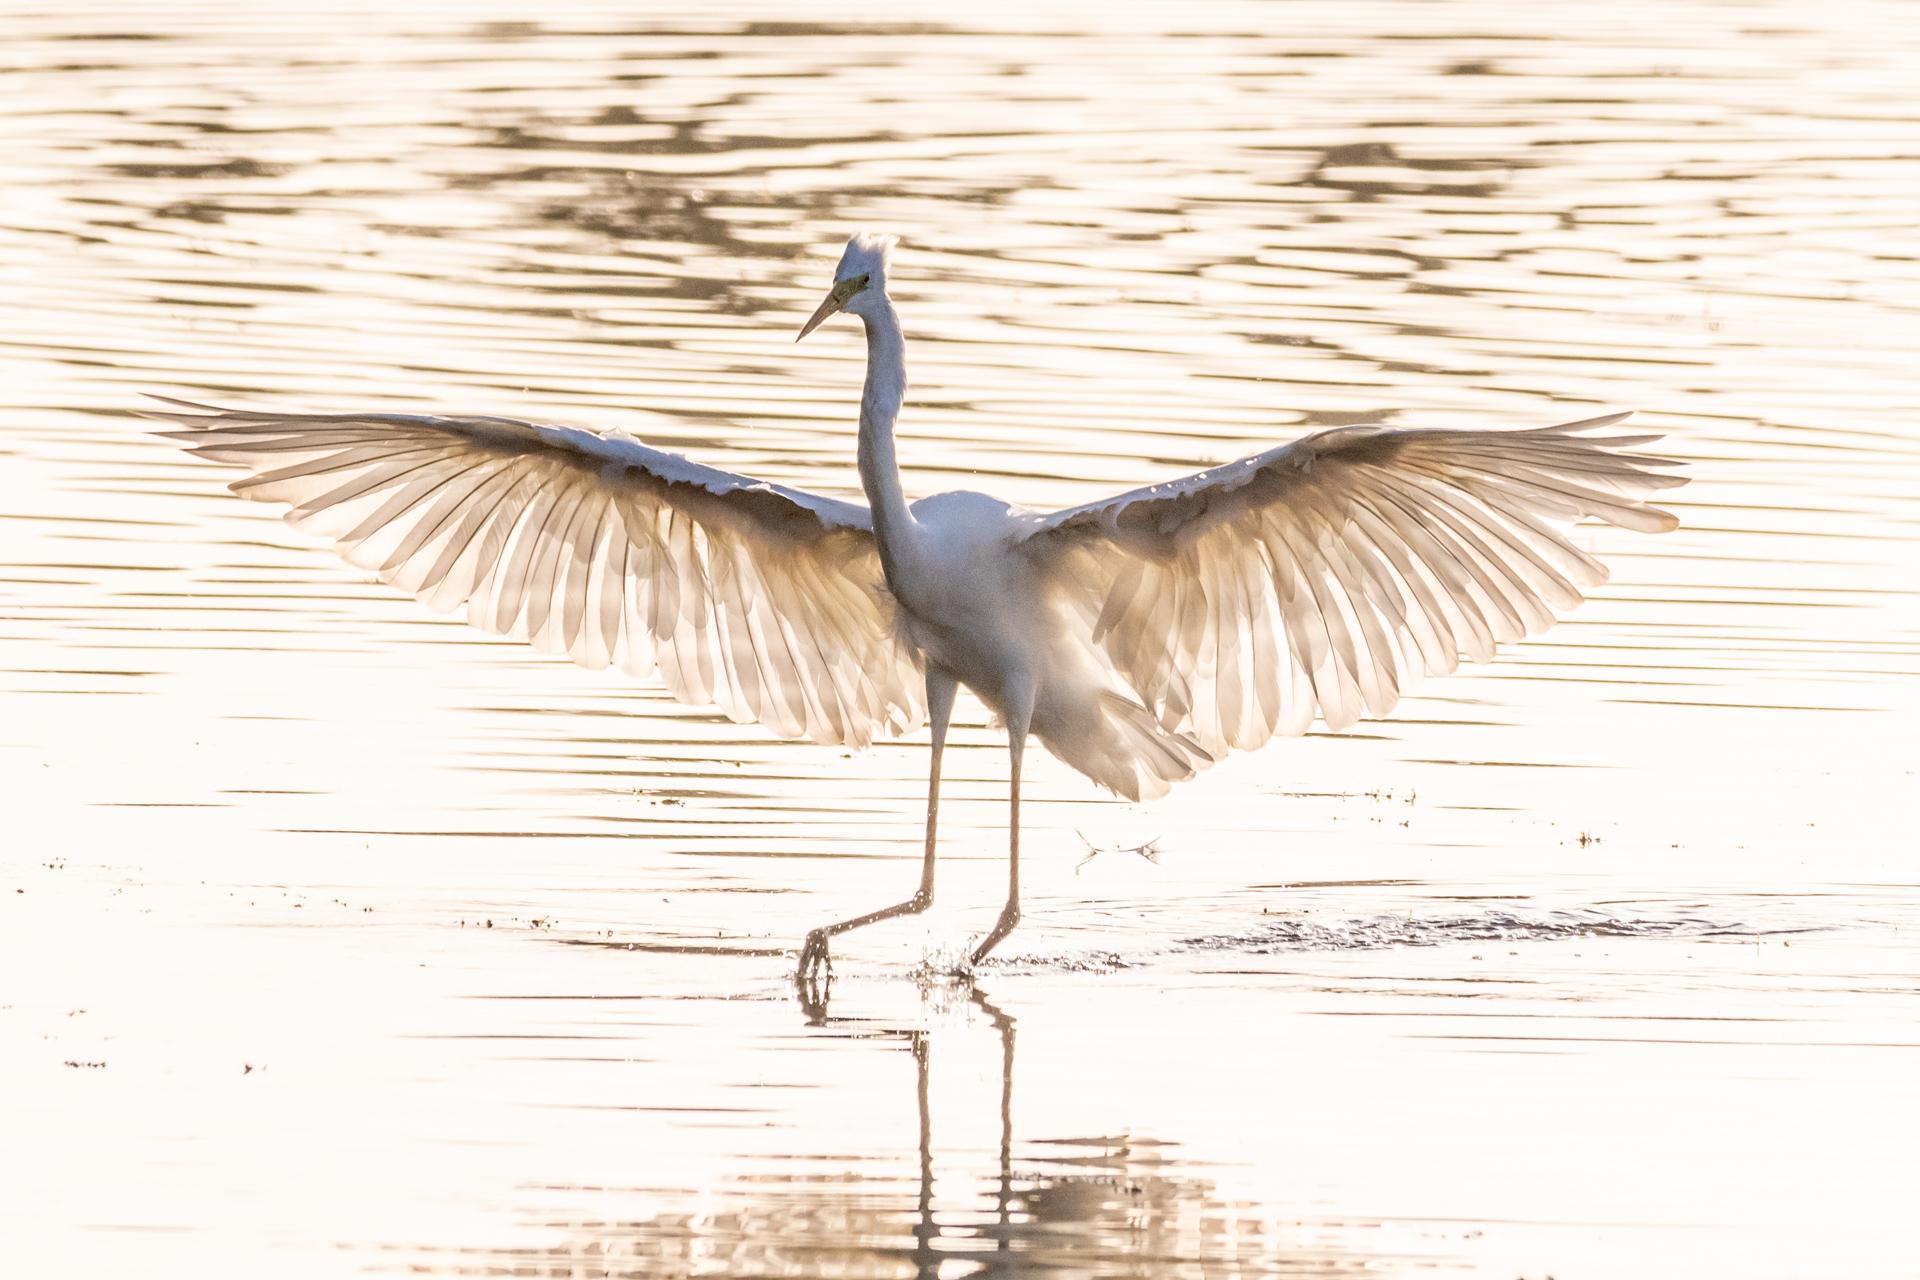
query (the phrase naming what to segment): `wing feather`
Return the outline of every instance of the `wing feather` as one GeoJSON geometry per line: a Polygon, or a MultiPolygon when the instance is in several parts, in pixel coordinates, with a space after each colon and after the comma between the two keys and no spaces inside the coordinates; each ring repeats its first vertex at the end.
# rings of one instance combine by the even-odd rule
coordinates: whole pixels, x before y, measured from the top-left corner
{"type": "Polygon", "coordinates": [[[1645,501],[1652,492],[1684,483],[1672,460],[1635,451],[1660,437],[1609,432],[1626,414],[1525,431],[1339,428],[1221,467],[1041,518],[1023,546],[1051,586],[1087,623],[1088,640],[1166,731],[1190,734],[1207,752],[1258,746],[1276,733],[1303,733],[1317,715],[1335,729],[1389,711],[1412,680],[1490,658],[1496,646],[1538,632],[1581,600],[1580,589],[1605,581],[1606,569],[1569,540],[1566,525],[1587,517],[1651,533],[1675,527],[1675,517],[1645,501]]]}
{"type": "Polygon", "coordinates": [[[332,538],[343,557],[445,612],[464,607],[469,622],[496,633],[516,635],[592,669],[616,665],[639,676],[656,672],[686,702],[717,705],[734,720],[759,720],[776,734],[858,746],[880,732],[905,733],[925,718],[919,658],[899,642],[866,508],[751,480],[648,448],[628,438],[502,418],[264,413],[172,401],[154,414],[184,429],[165,433],[201,456],[250,469],[232,488],[246,497],[285,504],[290,522],[332,538]]]}

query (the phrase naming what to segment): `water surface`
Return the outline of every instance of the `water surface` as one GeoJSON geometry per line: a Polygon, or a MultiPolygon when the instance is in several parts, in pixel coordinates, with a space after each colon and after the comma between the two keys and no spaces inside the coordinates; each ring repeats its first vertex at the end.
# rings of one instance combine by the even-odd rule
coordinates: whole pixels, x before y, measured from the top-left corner
{"type": "Polygon", "coordinates": [[[1901,4],[1495,5],[896,6],[796,22],[788,6],[331,6],[306,16],[226,2],[4,8],[0,375],[0,1259],[22,1274],[528,1275],[1920,1275],[1909,1226],[1920,1144],[1915,712],[1920,711],[1920,377],[1920,127],[1910,94],[1920,27],[1901,4]],[[971,985],[937,976],[994,917],[1002,890],[1004,750],[975,706],[955,733],[936,911],[844,939],[827,1008],[794,1000],[790,953],[808,926],[897,898],[917,880],[925,736],[858,754],[773,741],[610,673],[587,673],[398,599],[125,415],[144,391],[307,409],[444,407],[610,426],[757,476],[846,496],[863,345],[851,324],[790,343],[857,225],[893,230],[913,378],[900,444],[911,491],[975,485],[1045,508],[1230,458],[1332,423],[1536,425],[1634,406],[1693,471],[1671,536],[1583,531],[1616,578],[1561,628],[1409,697],[1394,718],[1237,757],[1153,806],[1121,804],[1043,757],[1028,764],[1027,922],[971,985]]]}

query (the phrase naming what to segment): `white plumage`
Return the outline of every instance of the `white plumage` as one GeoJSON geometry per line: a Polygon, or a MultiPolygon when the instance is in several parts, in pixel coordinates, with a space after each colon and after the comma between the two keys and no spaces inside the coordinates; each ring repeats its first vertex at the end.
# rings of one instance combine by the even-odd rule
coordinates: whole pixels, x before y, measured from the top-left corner
{"type": "Polygon", "coordinates": [[[528,641],[592,669],[616,664],[636,676],[658,673],[678,698],[719,708],[736,721],[759,721],[780,736],[864,747],[876,732],[905,733],[925,720],[919,659],[899,643],[865,508],[739,477],[618,436],[497,418],[408,415],[290,415],[214,409],[173,400],[184,411],[168,415],[191,429],[167,434],[206,458],[245,465],[255,473],[229,486],[243,497],[286,504],[290,523],[334,540],[343,557],[445,612],[461,609],[475,626],[528,641]]]}
{"type": "Polygon", "coordinates": [[[676,696],[787,736],[856,746],[933,721],[934,751],[921,891],[907,901],[812,933],[801,974],[818,975],[834,933],[923,908],[931,899],[940,760],[956,682],[973,690],[1008,727],[1012,756],[1009,902],[977,961],[1018,921],[1018,762],[1028,733],[1093,780],[1131,799],[1157,795],[1226,753],[1305,731],[1317,716],[1335,729],[1390,711],[1407,685],[1543,628],[1607,575],[1565,532],[1583,516],[1654,533],[1677,523],[1645,498],[1684,481],[1672,461],[1631,451],[1658,438],[1614,431],[1625,413],[1535,430],[1408,430],[1363,425],[1320,432],[1248,459],[1045,516],[1018,510],[983,494],[945,493],[907,505],[894,460],[893,426],[905,391],[904,338],[885,288],[892,239],[861,234],[850,240],[830,293],[801,335],[840,309],[861,316],[870,343],[858,449],[867,507],[757,482],[613,435],[492,417],[256,413],[169,401],[175,437],[203,456],[248,467],[235,492],[287,505],[290,522],[333,539],[344,557],[442,610],[590,666],[659,674],[676,696]]]}

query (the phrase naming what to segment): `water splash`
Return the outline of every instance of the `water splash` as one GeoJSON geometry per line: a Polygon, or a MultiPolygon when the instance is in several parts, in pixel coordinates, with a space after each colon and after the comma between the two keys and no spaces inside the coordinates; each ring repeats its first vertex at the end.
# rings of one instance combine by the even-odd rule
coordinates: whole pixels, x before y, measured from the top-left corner
{"type": "Polygon", "coordinates": [[[1273,921],[1248,932],[1194,936],[1180,940],[1175,949],[1263,954],[1444,946],[1453,943],[1562,941],[1589,938],[1751,938],[1806,932],[1805,928],[1765,928],[1695,916],[1617,917],[1596,909],[1534,912],[1495,909],[1479,912],[1442,915],[1391,914],[1332,921],[1290,917],[1273,921]]]}

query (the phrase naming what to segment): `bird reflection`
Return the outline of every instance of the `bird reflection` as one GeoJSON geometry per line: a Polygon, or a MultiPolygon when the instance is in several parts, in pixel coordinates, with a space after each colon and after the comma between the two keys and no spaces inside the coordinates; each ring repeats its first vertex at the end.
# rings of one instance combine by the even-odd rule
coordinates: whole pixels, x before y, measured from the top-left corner
{"type": "MultiPolygon", "coordinates": [[[[935,1247],[942,1234],[934,1216],[934,1140],[930,1094],[934,1034],[928,1026],[889,1031],[906,1039],[914,1064],[919,1136],[918,1161],[919,1183],[915,1218],[911,1228],[914,1244],[911,1260],[917,1277],[937,1277],[941,1260],[956,1258],[954,1249],[935,1247]]],[[[994,1260],[1003,1262],[1014,1246],[1015,1181],[1013,1171],[1013,1100],[1016,1028],[1014,1019],[991,1001],[977,985],[968,984],[965,996],[999,1034],[1002,1062],[999,1118],[998,1181],[994,1199],[995,1224],[991,1230],[968,1228],[968,1239],[993,1241],[994,1260]]],[[[828,1012],[830,978],[809,979],[798,979],[798,998],[809,1025],[824,1027],[833,1024],[828,1012]]],[[[1000,1274],[1005,1268],[992,1268],[987,1274],[1000,1274]]],[[[977,1255],[967,1254],[972,1261],[987,1261],[977,1255]]]]}
{"type": "MultiPolygon", "coordinates": [[[[1035,1149],[1015,1160],[1016,1021],[975,986],[963,995],[979,1016],[960,1028],[943,1018],[884,1028],[861,1016],[831,1016],[823,1003],[804,1006],[808,1024],[867,1042],[891,1040],[909,1050],[917,1108],[917,1176],[892,1178],[872,1164],[830,1175],[766,1171],[729,1178],[702,1204],[640,1220],[555,1221],[567,1238],[535,1257],[514,1253],[530,1274],[645,1277],[699,1274],[803,1276],[840,1280],[879,1275],[1016,1277],[1083,1273],[1164,1274],[1200,1269],[1210,1276],[1346,1274],[1370,1262],[1257,1207],[1219,1201],[1210,1181],[1180,1175],[1160,1152],[1166,1144],[1127,1135],[1028,1139],[1035,1149]],[[1001,1063],[996,1171],[984,1176],[951,1159],[936,1179],[936,1139],[950,1152],[985,1147],[943,1111],[950,1132],[936,1134],[932,1101],[936,1051],[964,1050],[984,1022],[997,1037],[1001,1063]]],[[[949,986],[929,991],[929,1004],[958,991],[949,986]]]]}

